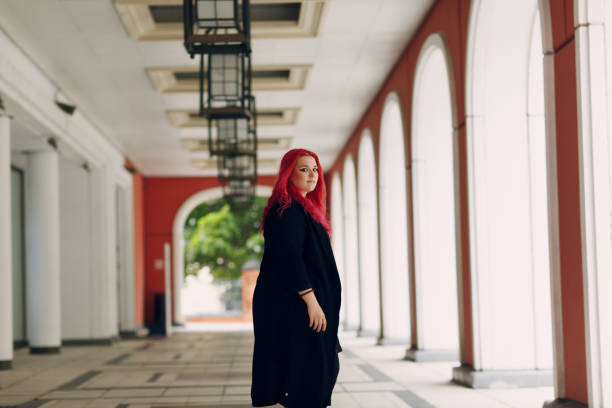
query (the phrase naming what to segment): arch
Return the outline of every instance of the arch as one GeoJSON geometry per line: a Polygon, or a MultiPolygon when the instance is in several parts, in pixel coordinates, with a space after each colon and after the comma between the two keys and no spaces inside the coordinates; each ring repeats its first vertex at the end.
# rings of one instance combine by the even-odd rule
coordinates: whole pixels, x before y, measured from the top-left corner
{"type": "MultiPolygon", "coordinates": [[[[331,239],[337,267],[343,289],[345,284],[344,267],[344,222],[343,215],[342,184],[338,172],[335,172],[332,178],[331,185],[331,207],[330,211],[331,215],[331,220],[332,234],[331,239]]],[[[343,301],[341,304],[340,316],[341,322],[345,321],[344,312],[345,314],[345,306],[343,301]]]]}
{"type": "Polygon", "coordinates": [[[377,185],[374,147],[370,130],[366,129],[362,134],[358,154],[358,186],[357,190],[358,196],[358,216],[359,260],[360,282],[362,309],[360,334],[367,335],[380,335],[380,303],[379,280],[377,197],[377,185]]]}
{"type": "Polygon", "coordinates": [[[452,97],[450,74],[452,70],[445,41],[441,35],[436,33],[427,38],[421,50],[416,67],[413,91],[411,145],[411,155],[413,191],[413,217],[417,340],[415,346],[421,352],[446,350],[447,358],[455,358],[459,345],[458,292],[457,283],[460,272],[457,254],[460,250],[457,232],[459,228],[458,212],[457,175],[456,165],[457,149],[454,142],[454,105],[452,97]]]}
{"type": "MultiPolygon", "coordinates": [[[[223,192],[222,187],[213,187],[196,192],[184,201],[177,211],[173,221],[172,234],[173,286],[172,301],[174,321],[179,324],[184,324],[181,308],[181,290],[184,274],[184,226],[188,216],[198,205],[205,201],[209,201],[223,197],[223,192]]],[[[273,187],[257,185],[255,193],[258,196],[270,196],[273,187]]]]}
{"type": "Polygon", "coordinates": [[[396,92],[388,94],[384,105],[381,120],[379,154],[380,240],[382,299],[384,342],[410,342],[410,295],[408,250],[407,187],[406,181],[405,134],[400,100],[396,92]]]}
{"type": "Polygon", "coordinates": [[[348,155],[344,162],[342,175],[343,193],[344,239],[344,268],[345,280],[343,285],[345,296],[345,330],[358,330],[361,325],[360,277],[358,257],[359,252],[358,233],[357,198],[356,176],[354,162],[352,156],[348,155]]]}
{"type": "Polygon", "coordinates": [[[538,190],[531,183],[531,179],[545,180],[546,157],[541,149],[532,150],[535,141],[539,136],[530,131],[529,114],[530,47],[533,43],[533,26],[538,4],[538,0],[526,0],[504,3],[477,0],[472,3],[469,28],[466,79],[466,114],[470,234],[474,369],[543,369],[551,367],[538,353],[544,352],[539,345],[537,324],[551,327],[541,310],[546,301],[540,297],[549,293],[548,287],[540,287],[550,272],[536,269],[535,251],[548,244],[548,233],[546,225],[534,219],[535,214],[548,213],[547,188],[538,190]]]}

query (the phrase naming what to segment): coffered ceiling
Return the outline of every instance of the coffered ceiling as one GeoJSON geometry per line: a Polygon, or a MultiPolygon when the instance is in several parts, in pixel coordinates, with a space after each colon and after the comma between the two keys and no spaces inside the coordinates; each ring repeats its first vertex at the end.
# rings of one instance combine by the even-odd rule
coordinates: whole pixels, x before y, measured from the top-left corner
{"type": "MultiPolygon", "coordinates": [[[[216,166],[209,159],[206,142],[206,121],[196,116],[198,104],[198,60],[189,58],[182,45],[182,0],[2,0],[0,4],[0,26],[56,84],[61,91],[146,175],[167,176],[216,175],[216,166]]],[[[257,100],[260,174],[273,174],[284,151],[295,146],[307,148],[319,153],[324,168],[330,166],[421,21],[435,0],[251,0],[254,91],[257,100]]]]}

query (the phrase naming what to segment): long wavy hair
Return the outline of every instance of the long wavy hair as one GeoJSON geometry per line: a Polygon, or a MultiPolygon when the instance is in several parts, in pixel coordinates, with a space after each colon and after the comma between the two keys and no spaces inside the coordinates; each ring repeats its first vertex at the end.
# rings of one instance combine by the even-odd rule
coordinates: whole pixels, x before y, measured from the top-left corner
{"type": "Polygon", "coordinates": [[[278,214],[281,215],[283,211],[289,207],[294,199],[300,203],[308,214],[317,222],[325,228],[328,234],[332,232],[326,214],[326,189],[323,171],[317,155],[311,151],[303,149],[293,149],[286,152],[281,161],[280,166],[279,173],[272,192],[263,211],[260,230],[263,233],[265,219],[267,214],[272,206],[277,203],[279,204],[278,214]],[[302,156],[312,156],[316,162],[318,174],[318,180],[315,189],[303,197],[297,188],[291,181],[291,175],[295,168],[297,161],[302,156]]]}

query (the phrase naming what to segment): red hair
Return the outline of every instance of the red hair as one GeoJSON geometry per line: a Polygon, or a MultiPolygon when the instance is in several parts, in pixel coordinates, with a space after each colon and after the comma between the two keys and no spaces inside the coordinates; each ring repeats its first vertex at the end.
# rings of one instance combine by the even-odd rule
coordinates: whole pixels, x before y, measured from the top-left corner
{"type": "Polygon", "coordinates": [[[281,161],[280,166],[279,173],[272,192],[263,211],[260,229],[263,233],[265,219],[269,210],[274,204],[278,203],[279,207],[278,211],[279,215],[295,200],[301,204],[306,212],[316,221],[324,227],[329,235],[331,230],[329,223],[326,216],[326,189],[323,171],[317,155],[311,151],[303,149],[293,149],[286,152],[281,161]],[[311,156],[316,161],[318,176],[318,180],[314,190],[310,192],[304,197],[291,181],[291,175],[295,168],[297,161],[301,156],[311,156]]]}

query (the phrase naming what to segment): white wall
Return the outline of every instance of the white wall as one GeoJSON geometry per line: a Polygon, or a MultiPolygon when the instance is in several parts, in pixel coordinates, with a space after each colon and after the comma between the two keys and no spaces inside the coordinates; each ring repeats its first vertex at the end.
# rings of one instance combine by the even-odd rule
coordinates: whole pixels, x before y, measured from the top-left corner
{"type": "MultiPolygon", "coordinates": [[[[332,179],[331,188],[331,209],[330,209],[332,228],[332,233],[331,237],[333,252],[341,282],[344,293],[344,286],[346,279],[344,269],[344,222],[343,211],[342,188],[342,184],[338,173],[335,173],[332,179]]],[[[345,309],[346,307],[344,299],[342,299],[340,313],[340,320],[341,324],[346,321],[345,314],[345,309]]]]}
{"type": "Polygon", "coordinates": [[[455,199],[455,187],[453,139],[454,135],[451,94],[444,44],[437,35],[433,35],[424,45],[417,67],[413,97],[412,130],[412,167],[414,215],[414,246],[418,340],[418,349],[434,349],[457,350],[459,345],[458,322],[455,199]]]}
{"type": "Polygon", "coordinates": [[[468,44],[468,61],[466,73],[466,107],[471,263],[472,307],[475,369],[526,369],[547,368],[539,357],[536,325],[548,326],[537,309],[543,306],[539,299],[538,276],[549,271],[536,270],[533,254],[537,247],[536,240],[544,234],[542,223],[532,222],[533,210],[540,199],[534,196],[530,182],[534,176],[533,164],[545,162],[545,157],[531,157],[530,138],[527,116],[528,108],[529,52],[532,41],[532,29],[537,7],[537,0],[503,2],[477,0],[472,3],[468,44]]]}
{"type": "Polygon", "coordinates": [[[364,333],[370,335],[379,335],[380,326],[379,257],[378,239],[377,184],[374,150],[370,130],[365,130],[362,135],[359,147],[357,201],[358,207],[359,255],[360,285],[362,306],[361,313],[361,328],[364,333]]]}
{"type": "Polygon", "coordinates": [[[346,327],[352,329],[357,329],[361,323],[361,311],[362,309],[360,291],[360,275],[358,258],[359,254],[358,233],[357,199],[355,165],[352,158],[349,154],[345,160],[342,174],[343,196],[344,232],[344,256],[345,280],[343,287],[345,300],[346,320],[346,327]]]}
{"type": "Polygon", "coordinates": [[[407,206],[407,176],[404,139],[405,135],[400,104],[397,94],[393,93],[387,97],[381,121],[379,156],[380,236],[383,320],[384,334],[385,339],[390,340],[408,342],[410,338],[410,293],[408,256],[409,252],[408,237],[407,206]]]}

